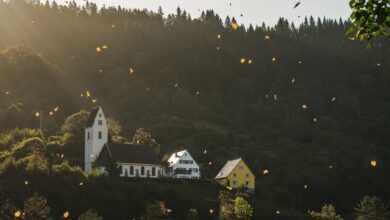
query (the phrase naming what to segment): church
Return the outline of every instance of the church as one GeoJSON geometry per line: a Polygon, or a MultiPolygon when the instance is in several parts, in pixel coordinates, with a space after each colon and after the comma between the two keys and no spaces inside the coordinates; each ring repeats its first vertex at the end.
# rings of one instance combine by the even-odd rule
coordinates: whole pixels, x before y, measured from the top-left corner
{"type": "Polygon", "coordinates": [[[112,165],[116,168],[118,168],[119,175],[122,177],[131,177],[156,178],[165,176],[165,170],[163,164],[151,146],[145,146],[130,144],[119,144],[110,142],[109,138],[107,122],[101,107],[96,107],[91,113],[87,121],[85,128],[85,163],[84,168],[85,172],[90,172],[94,166],[103,172],[107,172],[107,168],[112,165]]]}

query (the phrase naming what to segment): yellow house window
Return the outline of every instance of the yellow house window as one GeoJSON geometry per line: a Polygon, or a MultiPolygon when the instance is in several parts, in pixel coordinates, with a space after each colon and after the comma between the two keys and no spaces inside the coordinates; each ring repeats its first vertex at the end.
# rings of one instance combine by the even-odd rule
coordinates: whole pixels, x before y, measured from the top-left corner
{"type": "Polygon", "coordinates": [[[233,173],[233,177],[236,178],[236,173],[233,173]]]}
{"type": "Polygon", "coordinates": [[[234,179],[232,182],[234,187],[235,185],[236,187],[237,183],[234,179]]]}
{"type": "Polygon", "coordinates": [[[249,173],[248,174],[247,172],[246,177],[249,178],[249,173]]]}
{"type": "Polygon", "coordinates": [[[239,170],[243,170],[245,168],[243,166],[239,166],[239,170]]]}
{"type": "Polygon", "coordinates": [[[250,186],[250,182],[248,181],[247,181],[244,183],[246,184],[244,185],[249,187],[250,186]]]}

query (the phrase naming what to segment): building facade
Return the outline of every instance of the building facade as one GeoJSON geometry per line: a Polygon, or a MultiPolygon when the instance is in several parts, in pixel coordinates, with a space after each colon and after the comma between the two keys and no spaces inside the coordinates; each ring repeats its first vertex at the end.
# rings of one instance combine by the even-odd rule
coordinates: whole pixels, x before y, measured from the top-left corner
{"type": "Polygon", "coordinates": [[[129,177],[152,178],[157,178],[165,176],[165,170],[163,165],[161,161],[156,154],[151,146],[144,146],[129,144],[125,144],[109,143],[105,144],[97,160],[95,165],[101,169],[107,171],[107,168],[112,167],[116,168],[119,176],[122,177],[129,177]]]}
{"type": "Polygon", "coordinates": [[[165,170],[163,165],[157,154],[154,152],[153,147],[130,144],[125,144],[111,143],[108,139],[108,129],[107,122],[101,107],[96,107],[91,113],[85,127],[85,162],[84,169],[86,172],[90,172],[94,166],[103,172],[112,171],[117,172],[119,176],[124,177],[156,178],[165,176],[165,170]]]}
{"type": "Polygon", "coordinates": [[[167,161],[168,162],[168,166],[166,170],[166,173],[168,177],[177,178],[196,179],[200,179],[201,175],[200,171],[199,166],[188,151],[189,150],[185,150],[173,153],[167,161]]]}
{"type": "Polygon", "coordinates": [[[215,178],[216,181],[223,185],[237,189],[242,188],[246,188],[252,191],[255,189],[255,177],[253,173],[246,164],[241,158],[233,160],[229,160],[220,171],[215,178]]]}
{"type": "Polygon", "coordinates": [[[121,171],[120,176],[123,177],[140,177],[155,178],[159,178],[164,176],[164,169],[160,164],[159,166],[151,164],[146,164],[126,163],[120,163],[118,164],[119,166],[121,171]]]}

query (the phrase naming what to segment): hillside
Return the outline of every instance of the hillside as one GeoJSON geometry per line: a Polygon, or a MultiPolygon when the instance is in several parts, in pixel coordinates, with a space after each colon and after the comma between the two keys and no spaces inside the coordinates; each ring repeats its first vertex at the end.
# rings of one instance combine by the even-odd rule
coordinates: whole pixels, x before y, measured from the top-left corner
{"type": "MultiPolygon", "coordinates": [[[[40,55],[29,48],[20,46],[18,47],[10,47],[0,51],[0,102],[1,109],[0,117],[3,122],[0,126],[1,130],[19,127],[27,127],[39,125],[39,121],[34,117],[34,113],[40,111],[48,112],[53,111],[56,107],[60,105],[69,110],[75,109],[72,96],[66,85],[67,78],[56,66],[52,65],[40,55]]],[[[46,123],[51,129],[58,129],[58,125],[61,125],[66,115],[61,110],[61,114],[57,114],[56,116],[49,119],[46,123]]]]}
{"type": "MultiPolygon", "coordinates": [[[[80,7],[70,2],[68,6],[59,6],[55,3],[34,5],[20,1],[0,2],[0,34],[0,78],[0,128],[3,134],[15,128],[38,128],[40,122],[34,113],[44,111],[44,137],[48,140],[59,140],[59,144],[50,149],[55,153],[66,152],[65,157],[73,166],[82,164],[82,134],[76,132],[70,138],[61,127],[67,117],[83,109],[90,110],[95,106],[103,105],[107,116],[115,119],[122,127],[118,135],[130,140],[137,128],[142,127],[149,131],[161,146],[160,158],[176,149],[188,148],[200,165],[204,178],[212,179],[227,160],[242,157],[256,174],[257,184],[254,198],[255,218],[276,219],[275,210],[283,210],[283,219],[302,219],[309,209],[318,210],[324,203],[331,203],[348,219],[352,219],[352,207],[365,195],[377,195],[389,204],[390,166],[390,135],[390,38],[377,38],[370,50],[363,43],[345,37],[350,21],[337,21],[325,18],[306,18],[303,24],[293,24],[282,18],[275,27],[239,27],[235,31],[231,24],[237,19],[220,17],[211,11],[204,12],[200,18],[193,19],[184,11],[164,17],[162,12],[157,13],[119,8],[103,8],[99,11],[92,2],[80,7]],[[370,161],[377,161],[377,167],[370,166],[370,161]],[[262,175],[265,169],[271,170],[269,175],[262,175]],[[60,110],[48,115],[58,106],[60,110]]],[[[14,142],[4,142],[2,149],[11,149],[14,142]]],[[[9,155],[3,152],[2,161],[9,155]]]]}

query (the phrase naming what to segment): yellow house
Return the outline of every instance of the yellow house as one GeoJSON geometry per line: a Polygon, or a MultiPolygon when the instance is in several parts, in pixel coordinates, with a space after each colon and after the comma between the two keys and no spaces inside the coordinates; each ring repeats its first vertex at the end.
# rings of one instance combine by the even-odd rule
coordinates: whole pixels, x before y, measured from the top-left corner
{"type": "Polygon", "coordinates": [[[253,191],[255,188],[255,177],[251,170],[249,168],[241,158],[233,160],[229,160],[220,171],[215,178],[215,180],[219,182],[220,184],[228,186],[228,187],[237,188],[245,187],[253,191]]]}

